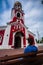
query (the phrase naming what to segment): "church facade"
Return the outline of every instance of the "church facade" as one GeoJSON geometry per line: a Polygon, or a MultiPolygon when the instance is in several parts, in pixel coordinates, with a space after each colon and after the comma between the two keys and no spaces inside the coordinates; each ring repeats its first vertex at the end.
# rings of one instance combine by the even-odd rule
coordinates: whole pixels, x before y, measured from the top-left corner
{"type": "Polygon", "coordinates": [[[34,43],[35,41],[35,34],[34,34],[30,31],[28,29],[25,25],[24,22],[25,24],[24,19],[24,11],[22,10],[22,6],[20,2],[16,2],[13,7],[11,13],[11,21],[7,23],[7,26],[0,26],[0,48],[6,49],[19,48],[23,48],[27,46],[28,44],[27,38],[31,37],[34,38],[34,43]]]}

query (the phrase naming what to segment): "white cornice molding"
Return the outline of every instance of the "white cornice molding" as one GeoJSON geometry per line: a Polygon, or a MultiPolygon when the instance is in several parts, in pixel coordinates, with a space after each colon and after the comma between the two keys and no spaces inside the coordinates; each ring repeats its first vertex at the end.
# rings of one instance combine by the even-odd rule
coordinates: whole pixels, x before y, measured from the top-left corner
{"type": "Polygon", "coordinates": [[[24,28],[28,29],[28,27],[24,24],[16,22],[10,23],[10,22],[6,24],[8,25],[12,25],[21,24],[24,28]]]}
{"type": "Polygon", "coordinates": [[[5,30],[7,27],[8,26],[0,26],[0,30],[5,30]]]}
{"type": "Polygon", "coordinates": [[[34,33],[28,30],[29,33],[35,36],[36,36],[34,33]]]}

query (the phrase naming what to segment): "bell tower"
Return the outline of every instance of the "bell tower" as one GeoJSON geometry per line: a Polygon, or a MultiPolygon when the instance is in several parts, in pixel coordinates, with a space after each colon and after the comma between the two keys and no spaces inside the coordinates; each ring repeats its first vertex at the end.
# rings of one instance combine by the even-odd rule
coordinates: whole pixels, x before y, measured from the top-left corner
{"type": "Polygon", "coordinates": [[[11,19],[13,19],[12,22],[16,22],[18,19],[18,22],[20,22],[24,24],[24,12],[23,12],[21,3],[17,1],[17,3],[16,1],[12,9],[11,14],[11,19]]]}
{"type": "Polygon", "coordinates": [[[24,12],[23,12],[21,3],[17,1],[18,2],[15,2],[11,12],[11,20],[8,24],[7,22],[7,27],[5,33],[3,41],[3,45],[6,45],[3,47],[7,47],[8,49],[8,46],[12,48],[12,47],[15,48],[24,48],[22,47],[26,46],[26,40],[25,31],[24,18],[24,12]],[[6,40],[6,41],[5,42],[5,40],[6,40]]]}

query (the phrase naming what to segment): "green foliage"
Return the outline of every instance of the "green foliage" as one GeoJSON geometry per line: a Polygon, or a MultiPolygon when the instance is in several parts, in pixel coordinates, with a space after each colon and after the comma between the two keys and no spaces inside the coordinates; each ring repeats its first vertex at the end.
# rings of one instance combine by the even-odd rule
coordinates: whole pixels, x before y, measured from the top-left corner
{"type": "Polygon", "coordinates": [[[43,37],[42,37],[40,42],[43,43],[43,37]]]}
{"type": "Polygon", "coordinates": [[[37,44],[38,43],[43,43],[43,38],[42,36],[41,40],[38,40],[36,39],[37,44]]]}

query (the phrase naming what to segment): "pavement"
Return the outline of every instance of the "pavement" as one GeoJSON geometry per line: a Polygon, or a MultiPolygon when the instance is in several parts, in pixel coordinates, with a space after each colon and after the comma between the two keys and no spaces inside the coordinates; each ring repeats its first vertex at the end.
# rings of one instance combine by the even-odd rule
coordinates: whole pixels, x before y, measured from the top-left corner
{"type": "MultiPolygon", "coordinates": [[[[0,57],[3,57],[7,55],[9,56],[14,55],[22,54],[24,52],[24,48],[19,48],[21,49],[4,49],[0,50],[0,57]]],[[[39,50],[43,50],[43,46],[39,46],[38,49],[39,50]]]]}

